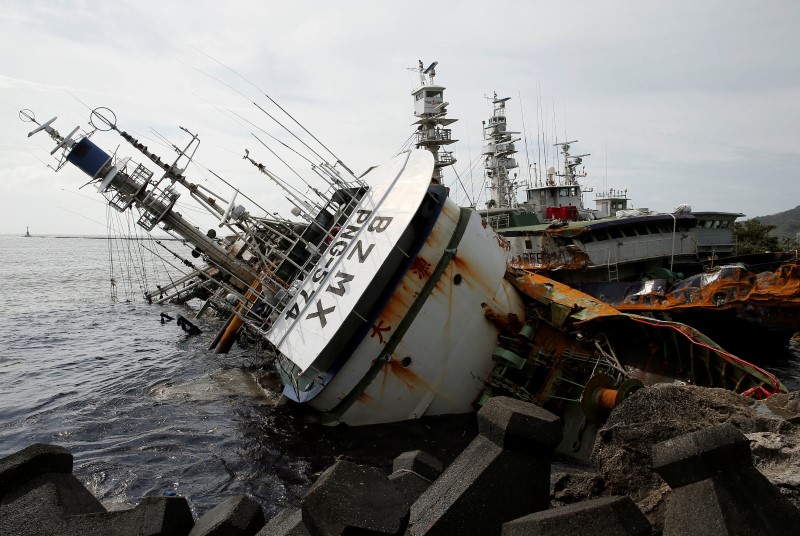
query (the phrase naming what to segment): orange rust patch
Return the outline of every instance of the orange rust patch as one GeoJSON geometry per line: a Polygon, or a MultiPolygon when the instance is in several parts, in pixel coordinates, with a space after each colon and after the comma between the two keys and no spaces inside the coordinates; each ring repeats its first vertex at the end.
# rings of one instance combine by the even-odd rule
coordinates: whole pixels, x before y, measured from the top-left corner
{"type": "Polygon", "coordinates": [[[522,326],[522,322],[517,315],[513,313],[503,314],[495,311],[485,303],[482,303],[481,306],[484,310],[484,316],[491,322],[492,322],[500,333],[511,336],[518,334],[522,326]]]}
{"type": "Polygon", "coordinates": [[[380,314],[378,325],[389,326],[397,325],[405,315],[413,302],[413,296],[407,287],[401,285],[393,294],[384,307],[380,314]]]}
{"type": "Polygon", "coordinates": [[[400,361],[392,359],[384,369],[389,371],[397,377],[406,387],[409,391],[413,391],[417,386],[426,386],[426,384],[417,374],[407,367],[403,367],[400,361]]]}
{"type": "Polygon", "coordinates": [[[728,273],[708,273],[708,282],[703,282],[704,274],[696,277],[701,286],[686,286],[665,294],[655,292],[627,297],[620,303],[615,305],[620,311],[641,313],[646,312],[663,312],[695,309],[732,310],[742,317],[773,325],[780,324],[783,329],[800,330],[800,316],[794,313],[800,304],[800,265],[784,264],[773,272],[764,272],[756,274],[743,268],[727,269],[728,273]]]}
{"type": "Polygon", "coordinates": [[[510,248],[510,242],[503,237],[499,235],[495,235],[495,238],[498,243],[498,244],[503,250],[508,251],[510,248]]]}

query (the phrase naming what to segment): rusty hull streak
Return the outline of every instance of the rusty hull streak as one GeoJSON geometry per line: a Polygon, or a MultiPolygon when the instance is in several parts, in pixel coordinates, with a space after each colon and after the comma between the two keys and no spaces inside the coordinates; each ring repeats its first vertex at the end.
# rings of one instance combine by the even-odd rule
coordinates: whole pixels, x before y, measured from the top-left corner
{"type": "Polygon", "coordinates": [[[587,269],[591,264],[589,255],[584,251],[576,247],[572,248],[560,248],[556,251],[542,251],[540,255],[541,262],[531,261],[519,256],[514,257],[509,261],[509,265],[514,268],[529,270],[547,270],[566,269],[576,271],[581,271],[587,269]]]}
{"type": "Polygon", "coordinates": [[[389,372],[395,375],[400,382],[410,391],[414,391],[417,387],[430,388],[430,386],[408,367],[403,367],[400,361],[393,358],[387,364],[384,368],[384,372],[388,374],[389,372]]]}
{"type": "MultiPolygon", "coordinates": [[[[481,282],[489,282],[491,278],[484,276],[482,276],[478,273],[465,261],[456,255],[451,261],[451,262],[447,269],[454,269],[455,274],[459,274],[463,277],[462,284],[466,284],[472,287],[479,283],[479,289],[488,296],[493,296],[497,289],[481,282]]],[[[448,283],[452,284],[452,275],[449,279],[448,283]]]]}
{"type": "Polygon", "coordinates": [[[357,403],[360,403],[370,408],[374,411],[384,411],[384,406],[365,391],[359,395],[357,399],[357,403]]]}

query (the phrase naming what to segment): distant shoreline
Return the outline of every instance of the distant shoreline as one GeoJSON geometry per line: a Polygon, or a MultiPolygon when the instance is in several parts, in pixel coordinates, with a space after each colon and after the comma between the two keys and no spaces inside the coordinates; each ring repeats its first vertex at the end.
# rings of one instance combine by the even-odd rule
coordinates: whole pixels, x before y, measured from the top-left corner
{"type": "Polygon", "coordinates": [[[7,234],[3,235],[0,235],[0,238],[42,238],[65,239],[77,239],[100,240],[118,239],[119,240],[136,240],[147,241],[151,240],[172,241],[183,241],[182,239],[166,236],[167,237],[115,236],[111,237],[107,236],[85,235],[31,235],[27,237],[23,235],[7,234]]]}

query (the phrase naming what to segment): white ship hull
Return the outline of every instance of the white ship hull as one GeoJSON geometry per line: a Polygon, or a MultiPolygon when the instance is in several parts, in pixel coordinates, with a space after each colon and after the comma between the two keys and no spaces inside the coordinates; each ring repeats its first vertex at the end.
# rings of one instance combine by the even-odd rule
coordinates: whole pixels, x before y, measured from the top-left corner
{"type": "MultiPolygon", "coordinates": [[[[407,420],[427,415],[452,414],[470,412],[494,366],[491,356],[497,342],[498,328],[487,316],[487,312],[524,319],[524,308],[519,295],[504,278],[509,253],[507,243],[485,224],[475,211],[460,208],[449,199],[442,197],[428,235],[414,238],[422,242],[417,252],[406,259],[395,284],[384,304],[371,318],[360,317],[361,329],[352,329],[354,340],[339,347],[356,346],[348,355],[339,355],[323,370],[318,364],[320,357],[309,361],[306,353],[295,361],[295,374],[285,374],[286,394],[291,399],[308,403],[323,414],[323,421],[359,425],[407,420]],[[317,374],[317,379],[310,384],[301,377],[309,378],[309,369],[317,374]],[[307,366],[305,373],[298,373],[301,366],[307,366]]],[[[404,181],[422,183],[425,193],[430,185],[421,182],[418,177],[430,177],[434,163],[426,151],[411,151],[409,168],[416,177],[400,176],[397,187],[404,181]]],[[[298,330],[292,340],[309,340],[304,332],[315,326],[314,319],[298,321],[288,330],[298,330]]],[[[415,212],[423,199],[419,197],[407,207],[415,212]]],[[[355,280],[360,276],[352,269],[355,280]]],[[[314,303],[315,294],[308,301],[314,303]]]]}

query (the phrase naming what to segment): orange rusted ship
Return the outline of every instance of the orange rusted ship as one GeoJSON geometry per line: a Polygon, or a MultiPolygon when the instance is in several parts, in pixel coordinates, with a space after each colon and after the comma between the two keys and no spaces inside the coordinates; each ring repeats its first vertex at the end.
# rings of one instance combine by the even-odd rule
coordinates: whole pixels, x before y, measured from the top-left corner
{"type": "Polygon", "coordinates": [[[666,280],[654,280],[642,282],[609,282],[580,284],[580,289],[622,311],[641,314],[656,318],[677,320],[699,328],[716,340],[753,360],[767,358],[772,351],[786,347],[792,335],[800,330],[800,265],[794,261],[786,261],[774,269],[757,271],[742,264],[723,265],[672,284],[666,280]]]}
{"type": "Polygon", "coordinates": [[[587,457],[598,424],[626,396],[637,388],[658,383],[678,383],[723,388],[758,398],[787,390],[774,375],[729,353],[697,330],[681,323],[654,319],[621,311],[582,292],[533,272],[510,269],[506,277],[526,299],[526,321],[517,323],[509,322],[492,357],[498,363],[487,383],[486,396],[504,394],[533,402],[564,416],[566,429],[560,451],[580,457],[587,457]]]}

